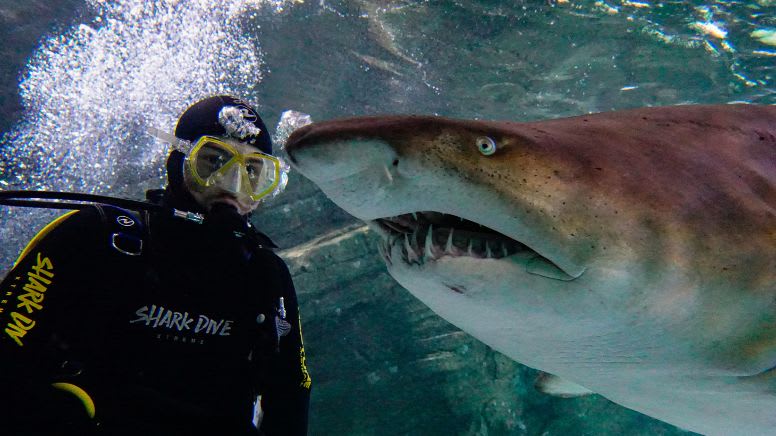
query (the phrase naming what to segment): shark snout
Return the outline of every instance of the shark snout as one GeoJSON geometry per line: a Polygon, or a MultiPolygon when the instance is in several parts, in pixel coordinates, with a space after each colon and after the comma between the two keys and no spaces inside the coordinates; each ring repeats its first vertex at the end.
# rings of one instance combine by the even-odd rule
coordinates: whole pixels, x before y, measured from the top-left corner
{"type": "Polygon", "coordinates": [[[296,163],[295,155],[298,149],[303,148],[312,131],[313,131],[314,125],[309,124],[298,129],[294,130],[288,138],[284,147],[291,162],[296,163]]]}
{"type": "Polygon", "coordinates": [[[286,151],[293,166],[304,175],[314,181],[324,181],[348,176],[370,168],[380,171],[392,165],[398,153],[393,146],[400,139],[428,131],[426,123],[437,118],[421,116],[387,116],[383,117],[356,117],[331,120],[310,124],[293,132],[286,144],[286,151]]]}
{"type": "Polygon", "coordinates": [[[337,181],[365,171],[381,171],[382,168],[390,166],[396,157],[396,151],[386,142],[376,137],[361,137],[329,140],[317,134],[314,130],[303,128],[293,134],[289,139],[286,149],[291,165],[304,176],[317,183],[324,183],[337,181]]]}

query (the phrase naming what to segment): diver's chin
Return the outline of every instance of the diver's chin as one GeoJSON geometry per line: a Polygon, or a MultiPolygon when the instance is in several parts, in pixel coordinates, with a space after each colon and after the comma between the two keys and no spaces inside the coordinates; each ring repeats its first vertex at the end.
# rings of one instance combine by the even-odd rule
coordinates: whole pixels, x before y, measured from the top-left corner
{"type": "Polygon", "coordinates": [[[208,209],[212,209],[215,204],[225,205],[232,207],[241,215],[246,215],[253,211],[258,206],[259,202],[251,200],[248,197],[241,194],[236,195],[226,192],[222,192],[222,193],[212,196],[208,202],[208,209]]]}
{"type": "Polygon", "coordinates": [[[225,206],[229,206],[234,208],[239,214],[243,215],[246,213],[242,210],[246,208],[238,201],[238,200],[231,196],[227,195],[223,195],[216,198],[210,202],[208,210],[212,210],[216,205],[225,206]]]}

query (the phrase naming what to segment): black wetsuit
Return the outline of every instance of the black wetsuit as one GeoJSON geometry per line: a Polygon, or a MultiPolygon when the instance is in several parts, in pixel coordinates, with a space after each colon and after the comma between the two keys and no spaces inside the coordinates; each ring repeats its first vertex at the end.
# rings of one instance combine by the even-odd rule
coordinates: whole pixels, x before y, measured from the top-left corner
{"type": "Polygon", "coordinates": [[[156,213],[138,220],[146,225],[144,232],[115,225],[123,212],[110,208],[89,208],[69,215],[29,248],[0,286],[0,435],[91,435],[257,435],[253,422],[255,397],[261,395],[263,435],[306,435],[310,382],[305,363],[296,295],[286,265],[271,249],[271,241],[234,216],[210,217],[202,224],[156,213]],[[141,250],[134,238],[142,233],[142,254],[126,254],[141,250]],[[88,414],[90,400],[94,407],[93,419],[88,414]]]}

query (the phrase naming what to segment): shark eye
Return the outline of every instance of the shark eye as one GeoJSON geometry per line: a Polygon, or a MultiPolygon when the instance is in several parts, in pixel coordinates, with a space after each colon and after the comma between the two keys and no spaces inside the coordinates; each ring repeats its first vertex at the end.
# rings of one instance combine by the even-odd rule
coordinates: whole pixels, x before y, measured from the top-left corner
{"type": "Polygon", "coordinates": [[[476,144],[478,149],[483,155],[487,156],[491,155],[495,153],[497,148],[496,143],[492,138],[483,136],[476,139],[476,144]]]}

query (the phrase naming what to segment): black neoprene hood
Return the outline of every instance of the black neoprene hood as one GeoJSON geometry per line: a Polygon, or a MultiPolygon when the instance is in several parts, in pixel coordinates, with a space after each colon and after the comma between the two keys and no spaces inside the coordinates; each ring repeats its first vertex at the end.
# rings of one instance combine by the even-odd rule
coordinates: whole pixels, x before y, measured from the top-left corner
{"type": "Polygon", "coordinates": [[[176,137],[190,141],[195,141],[202,136],[206,135],[217,136],[226,136],[227,132],[224,126],[219,120],[219,116],[224,108],[229,106],[239,108],[244,119],[259,129],[259,134],[232,138],[256,147],[266,154],[272,154],[272,143],[267,129],[259,115],[248,103],[234,97],[226,95],[219,95],[200,100],[185,110],[179,119],[174,132],[176,137]]]}
{"type": "MultiPolygon", "coordinates": [[[[239,109],[244,119],[260,130],[258,134],[245,135],[241,137],[230,137],[233,139],[253,146],[267,154],[272,154],[272,142],[268,131],[261,118],[252,106],[240,99],[227,95],[217,95],[198,101],[185,110],[178,120],[174,133],[176,137],[193,142],[205,135],[221,137],[227,135],[227,130],[219,120],[219,116],[225,107],[234,107],[239,109]]],[[[183,164],[185,156],[181,151],[172,150],[166,162],[168,186],[167,190],[168,200],[172,201],[173,205],[194,211],[198,210],[198,206],[184,185],[183,172],[183,164]]]]}

